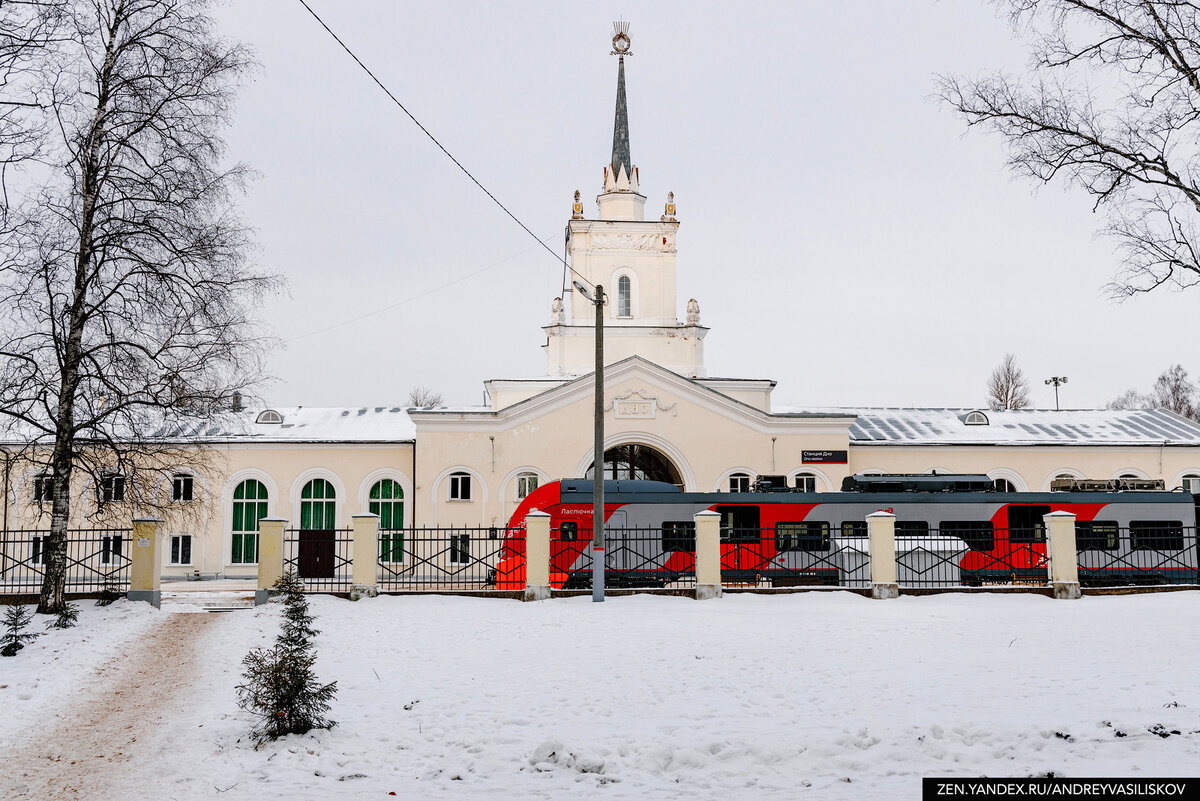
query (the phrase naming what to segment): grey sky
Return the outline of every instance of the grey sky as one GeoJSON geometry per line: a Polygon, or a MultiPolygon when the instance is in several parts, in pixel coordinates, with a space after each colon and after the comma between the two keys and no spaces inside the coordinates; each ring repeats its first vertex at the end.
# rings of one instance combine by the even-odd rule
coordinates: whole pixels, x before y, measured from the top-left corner
{"type": "MultiPolygon", "coordinates": [[[[616,59],[609,56],[612,19],[630,19],[634,56],[626,62],[632,151],[651,218],[673,189],[679,216],[678,308],[693,296],[701,303],[709,375],[777,379],[776,403],[790,405],[982,405],[985,379],[1008,350],[1033,380],[1035,404],[1053,408],[1053,392],[1041,379],[1065,373],[1064,407],[1099,406],[1131,385],[1146,390],[1160,371],[1178,361],[1194,373],[1196,294],[1165,291],[1116,305],[1102,294],[1117,265],[1110,243],[1092,237],[1100,221],[1083,195],[1009,179],[1000,140],[973,131],[930,100],[933,73],[1023,67],[1024,50],[983,0],[753,4],[732,10],[728,3],[472,3],[309,0],[313,6],[414,113],[485,185],[558,251],[575,188],[593,210],[611,148],[616,59]]],[[[401,403],[415,383],[437,388],[452,403],[480,403],[482,379],[544,374],[543,333],[562,268],[477,190],[362,73],[295,0],[244,0],[219,9],[224,30],[256,48],[264,70],[243,92],[230,150],[263,174],[244,203],[245,216],[259,229],[263,264],[289,276],[291,292],[262,311],[287,346],[270,359],[278,379],[266,396],[279,406],[401,403]],[[339,324],[398,302],[395,308],[343,326],[339,324]]]]}

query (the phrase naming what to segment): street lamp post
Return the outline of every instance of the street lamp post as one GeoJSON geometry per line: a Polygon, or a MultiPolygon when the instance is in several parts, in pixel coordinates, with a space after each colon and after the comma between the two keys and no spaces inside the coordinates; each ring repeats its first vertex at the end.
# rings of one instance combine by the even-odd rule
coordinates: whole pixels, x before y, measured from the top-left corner
{"type": "Polygon", "coordinates": [[[603,316],[604,294],[602,285],[596,284],[594,297],[582,283],[573,280],[573,287],[594,305],[595,314],[594,427],[592,552],[592,602],[604,602],[605,584],[604,491],[603,345],[603,316]]]}
{"type": "Polygon", "coordinates": [[[1053,377],[1046,379],[1044,383],[1047,385],[1053,384],[1055,390],[1056,406],[1056,411],[1059,410],[1059,386],[1068,382],[1068,378],[1065,376],[1060,377],[1053,377]]]}

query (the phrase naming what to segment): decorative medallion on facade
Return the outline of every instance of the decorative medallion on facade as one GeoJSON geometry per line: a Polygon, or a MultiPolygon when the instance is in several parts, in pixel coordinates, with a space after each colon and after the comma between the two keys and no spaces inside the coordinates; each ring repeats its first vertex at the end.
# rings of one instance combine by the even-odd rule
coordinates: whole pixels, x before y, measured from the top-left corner
{"type": "Polygon", "coordinates": [[[641,390],[631,390],[624,394],[613,398],[605,407],[605,411],[613,411],[616,419],[655,419],[657,411],[670,412],[674,416],[678,415],[677,403],[666,405],[659,401],[657,397],[647,395],[641,390]]]}

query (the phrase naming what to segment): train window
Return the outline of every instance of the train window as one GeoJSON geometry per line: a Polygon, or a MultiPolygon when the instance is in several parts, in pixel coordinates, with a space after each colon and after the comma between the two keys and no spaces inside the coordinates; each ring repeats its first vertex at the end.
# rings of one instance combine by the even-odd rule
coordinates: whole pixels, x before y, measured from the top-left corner
{"type": "Polygon", "coordinates": [[[846,521],[841,524],[841,530],[842,536],[849,537],[867,537],[867,523],[864,521],[846,521]]]}
{"type": "Polygon", "coordinates": [[[1178,551],[1184,549],[1182,523],[1178,521],[1133,521],[1129,524],[1131,549],[1138,550],[1178,551]]]}
{"type": "Polygon", "coordinates": [[[696,530],[694,521],[664,521],[662,525],[662,551],[667,552],[694,552],[696,548],[696,530]]]}
{"type": "Polygon", "coordinates": [[[565,521],[560,524],[559,529],[559,537],[560,541],[569,542],[578,540],[578,534],[579,524],[575,521],[565,521]]]}
{"type": "Polygon", "coordinates": [[[1113,550],[1117,548],[1119,539],[1119,531],[1118,524],[1114,521],[1077,521],[1075,525],[1077,550],[1113,550]]]}
{"type": "Polygon", "coordinates": [[[714,510],[721,515],[720,539],[724,543],[754,543],[760,540],[760,511],[758,506],[727,506],[717,505],[714,510]]]}
{"type": "Polygon", "coordinates": [[[1008,510],[1009,532],[1009,541],[1019,543],[1044,542],[1046,538],[1043,517],[1051,512],[1050,505],[1009,505],[1008,510]]]}
{"type": "Polygon", "coordinates": [[[895,535],[913,537],[928,536],[929,532],[929,525],[927,521],[896,521],[894,529],[895,535]]]}
{"type": "Polygon", "coordinates": [[[825,521],[808,521],[806,522],[781,522],[776,524],[775,531],[776,550],[780,552],[791,551],[826,551],[830,550],[829,523],[825,521]]]}
{"type": "Polygon", "coordinates": [[[939,532],[944,535],[955,536],[963,540],[971,550],[982,551],[990,551],[994,549],[994,527],[991,521],[942,521],[939,532]]]}

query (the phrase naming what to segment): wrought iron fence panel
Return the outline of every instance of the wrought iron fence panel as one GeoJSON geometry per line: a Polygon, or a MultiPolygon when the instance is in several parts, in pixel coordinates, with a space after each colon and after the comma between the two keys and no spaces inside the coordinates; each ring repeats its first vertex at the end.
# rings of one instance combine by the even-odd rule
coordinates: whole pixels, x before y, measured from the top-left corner
{"type": "Polygon", "coordinates": [[[976,532],[967,533],[970,543],[958,534],[931,529],[926,533],[897,533],[895,537],[897,580],[901,587],[927,588],[970,586],[974,587],[1012,585],[1045,586],[1048,582],[1045,535],[1040,528],[1035,530],[1023,529],[996,529],[983,536],[976,532]]]}
{"type": "Polygon", "coordinates": [[[283,547],[283,570],[295,572],[304,583],[305,592],[349,592],[352,587],[353,553],[353,529],[287,529],[284,534],[283,547]]]}
{"type": "Polygon", "coordinates": [[[413,591],[428,590],[447,591],[516,590],[525,586],[525,530],[500,527],[436,527],[380,532],[379,549],[378,588],[383,591],[413,591]]]}
{"type": "Polygon", "coordinates": [[[722,582],[725,586],[776,587],[818,586],[867,587],[870,582],[869,556],[866,536],[831,534],[827,526],[807,528],[788,523],[767,529],[735,529],[723,532],[721,540],[721,566],[722,582]]]}
{"type": "MultiPolygon", "coordinates": [[[[97,592],[105,590],[123,592],[129,589],[132,540],[132,529],[106,528],[102,529],[71,529],[66,532],[66,559],[65,588],[67,592],[97,592]]],[[[45,559],[50,530],[8,530],[0,532],[0,594],[35,594],[40,592],[45,573],[45,559]]]]}
{"type": "Polygon", "coordinates": [[[1159,527],[1123,528],[1113,527],[1102,532],[1098,529],[1086,530],[1083,537],[1077,529],[1078,568],[1082,587],[1179,585],[1200,583],[1198,571],[1200,556],[1196,527],[1184,527],[1172,524],[1165,524],[1159,527]]]}

